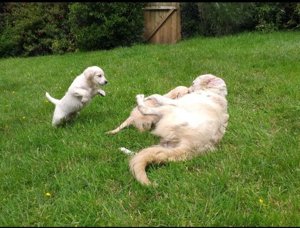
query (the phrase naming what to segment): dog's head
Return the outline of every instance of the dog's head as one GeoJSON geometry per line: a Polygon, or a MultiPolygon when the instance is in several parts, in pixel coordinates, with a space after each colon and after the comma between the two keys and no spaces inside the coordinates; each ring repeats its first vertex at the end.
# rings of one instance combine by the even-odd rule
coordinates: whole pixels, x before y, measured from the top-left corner
{"type": "Polygon", "coordinates": [[[83,73],[84,75],[87,79],[90,82],[94,85],[104,85],[108,83],[108,82],[105,77],[104,72],[100,67],[96,66],[93,66],[86,68],[83,73]]]}
{"type": "Polygon", "coordinates": [[[196,78],[193,82],[191,87],[189,87],[189,92],[195,92],[203,90],[209,90],[218,94],[225,97],[227,94],[227,88],[225,83],[224,80],[218,77],[211,74],[204,74],[206,75],[201,75],[196,78]]]}

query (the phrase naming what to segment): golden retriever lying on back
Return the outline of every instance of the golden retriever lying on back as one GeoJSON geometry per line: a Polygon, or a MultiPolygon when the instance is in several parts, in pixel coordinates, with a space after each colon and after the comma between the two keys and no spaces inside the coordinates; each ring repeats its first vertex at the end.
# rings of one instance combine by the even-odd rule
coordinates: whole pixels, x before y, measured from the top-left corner
{"type": "MultiPolygon", "coordinates": [[[[155,125],[159,118],[158,116],[154,115],[144,115],[139,111],[138,107],[135,107],[131,112],[130,116],[119,126],[115,129],[108,132],[106,133],[109,134],[115,134],[122,130],[122,129],[131,125],[135,127],[140,131],[150,130],[151,129],[153,125],[155,125]]],[[[170,91],[166,94],[164,96],[171,99],[176,99],[188,93],[188,88],[184,86],[179,86],[174,89],[170,91]]],[[[157,102],[154,100],[150,100],[150,99],[145,101],[146,106],[157,106],[157,102]]]]}
{"type": "Polygon", "coordinates": [[[152,132],[155,135],[161,137],[160,144],[149,147],[142,150],[133,156],[130,162],[130,168],[134,176],[141,184],[146,185],[151,184],[147,176],[145,169],[148,164],[189,159],[206,151],[213,150],[223,137],[227,124],[229,116],[227,112],[227,102],[226,98],[227,92],[226,84],[222,79],[210,74],[198,76],[193,82],[193,84],[189,89],[189,93],[177,99],[170,99],[160,95],[153,95],[145,99],[143,95],[136,95],[139,111],[144,115],[154,115],[158,119],[155,128],[152,132]],[[155,100],[160,106],[149,106],[144,102],[150,100],[155,100]]]}

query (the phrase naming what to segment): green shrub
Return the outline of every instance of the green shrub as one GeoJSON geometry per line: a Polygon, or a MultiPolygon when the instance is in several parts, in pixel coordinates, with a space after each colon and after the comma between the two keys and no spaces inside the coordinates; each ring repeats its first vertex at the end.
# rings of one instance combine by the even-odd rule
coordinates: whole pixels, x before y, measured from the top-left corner
{"type": "Polygon", "coordinates": [[[70,5],[70,18],[71,30],[75,37],[77,47],[82,50],[88,50],[107,49],[119,46],[127,46],[137,42],[142,42],[143,20],[143,3],[75,3],[70,5]]]}
{"type": "Polygon", "coordinates": [[[200,29],[201,25],[200,21],[201,21],[197,4],[193,2],[188,2],[184,3],[181,3],[181,18],[182,36],[185,37],[189,37],[194,36],[200,34],[200,29]]]}
{"type": "Polygon", "coordinates": [[[21,55],[22,53],[22,48],[20,43],[21,39],[21,35],[14,29],[10,26],[7,26],[5,30],[0,34],[0,56],[14,56],[21,55]]]}
{"type": "Polygon", "coordinates": [[[74,49],[73,40],[69,31],[67,14],[68,15],[68,3],[8,3],[4,6],[6,11],[2,13],[2,18],[5,18],[4,27],[0,35],[0,56],[13,56],[18,55],[29,56],[49,54],[56,53],[60,53],[74,49]]]}
{"type": "Polygon", "coordinates": [[[299,11],[300,5],[299,3],[282,3],[256,3],[255,14],[256,19],[257,23],[256,28],[257,30],[266,32],[287,29],[298,29],[300,25],[300,15],[299,11]]]}
{"type": "Polygon", "coordinates": [[[216,2],[212,3],[200,2],[202,3],[192,2],[181,3],[182,21],[182,33],[183,37],[196,36],[194,35],[214,36],[231,34],[246,31],[257,30],[265,32],[288,29],[299,29],[300,25],[300,4],[293,2],[283,3],[279,2],[275,3],[269,3],[265,2],[261,3],[237,3],[233,2],[229,3],[220,3],[216,2]]]}
{"type": "Polygon", "coordinates": [[[229,34],[236,33],[241,31],[250,30],[255,27],[253,17],[254,3],[207,3],[204,2],[200,3],[181,3],[182,11],[183,25],[183,36],[193,36],[198,34],[208,36],[216,36],[229,34]]]}
{"type": "MultiPolygon", "coordinates": [[[[143,31],[143,11],[144,3],[116,2],[110,3],[106,2],[74,3],[63,2],[59,3],[36,3],[32,2],[26,3],[0,2],[0,57],[13,56],[29,56],[51,54],[60,54],[77,50],[89,50],[108,49],[120,46],[129,46],[143,41],[142,35],[143,31]]],[[[210,36],[226,35],[245,31],[258,30],[264,32],[289,29],[293,30],[300,29],[300,3],[292,2],[263,3],[215,2],[182,2],[181,11],[182,34],[183,38],[199,35],[210,36]]]]}

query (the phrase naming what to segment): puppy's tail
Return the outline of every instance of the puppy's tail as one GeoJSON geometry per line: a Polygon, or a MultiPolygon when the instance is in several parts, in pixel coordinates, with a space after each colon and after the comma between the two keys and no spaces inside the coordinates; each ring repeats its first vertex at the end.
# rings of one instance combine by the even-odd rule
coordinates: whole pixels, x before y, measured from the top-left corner
{"type": "Polygon", "coordinates": [[[46,94],[45,94],[48,100],[55,105],[59,102],[59,100],[52,97],[50,95],[47,91],[46,94]]]}
{"type": "Polygon", "coordinates": [[[187,147],[183,146],[179,146],[174,148],[166,148],[159,145],[157,145],[144,149],[132,157],[131,161],[130,162],[130,169],[133,175],[136,179],[139,182],[143,185],[151,185],[151,183],[147,176],[146,172],[146,168],[148,164],[155,163],[164,163],[170,161],[177,161],[184,160],[188,158],[187,155],[189,151],[187,147]]]}
{"type": "Polygon", "coordinates": [[[124,128],[132,124],[133,120],[133,119],[130,115],[120,126],[113,130],[106,132],[108,134],[115,134],[122,130],[124,128]]]}

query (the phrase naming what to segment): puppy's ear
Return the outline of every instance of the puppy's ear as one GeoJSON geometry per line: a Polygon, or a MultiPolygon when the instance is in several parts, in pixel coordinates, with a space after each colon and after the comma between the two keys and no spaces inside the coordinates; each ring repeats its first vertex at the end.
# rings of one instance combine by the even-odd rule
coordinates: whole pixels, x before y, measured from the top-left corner
{"type": "Polygon", "coordinates": [[[89,67],[85,69],[83,73],[86,78],[90,78],[93,73],[93,70],[89,67]]]}

